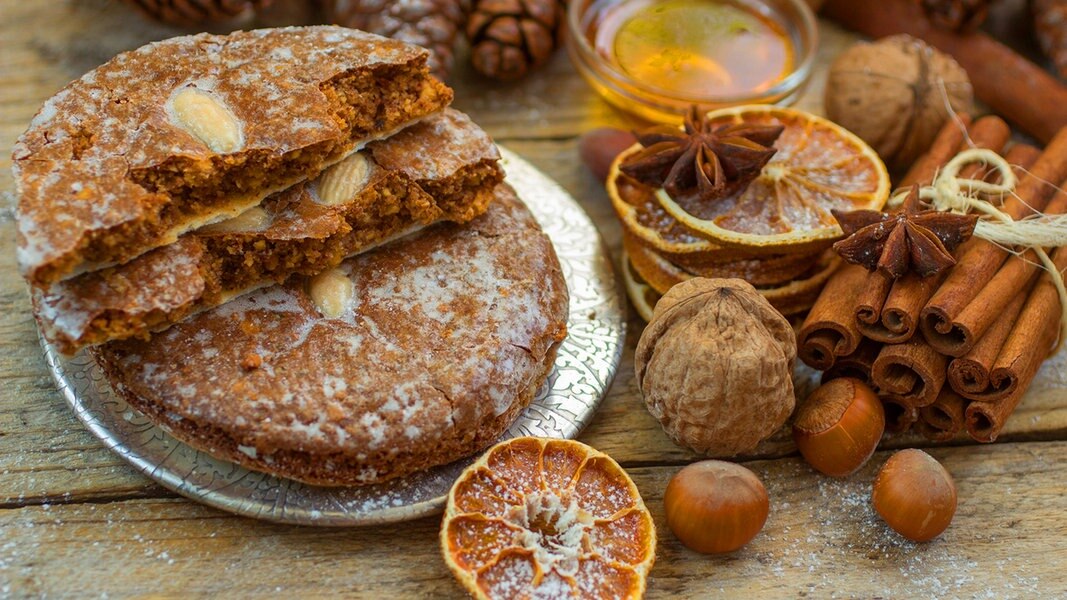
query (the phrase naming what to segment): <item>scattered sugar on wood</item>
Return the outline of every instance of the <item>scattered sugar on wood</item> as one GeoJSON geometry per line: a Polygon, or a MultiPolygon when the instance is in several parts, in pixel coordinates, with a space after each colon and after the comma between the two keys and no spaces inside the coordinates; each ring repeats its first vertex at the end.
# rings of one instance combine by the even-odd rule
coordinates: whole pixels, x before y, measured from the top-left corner
{"type": "MultiPolygon", "coordinates": [[[[926,544],[917,544],[904,539],[888,528],[873,510],[870,501],[872,473],[865,471],[843,480],[817,476],[798,459],[787,468],[769,474],[752,465],[767,487],[772,500],[771,514],[763,531],[748,547],[731,556],[729,564],[744,571],[732,575],[737,578],[766,577],[785,580],[781,585],[818,597],[839,598],[848,595],[838,591],[844,571],[870,574],[869,587],[863,589],[864,596],[890,598],[903,597],[947,598],[952,597],[996,598],[1034,595],[1043,591],[1038,578],[1027,575],[1027,565],[1009,558],[991,563],[975,553],[974,544],[957,543],[953,539],[953,527],[963,526],[955,522],[942,538],[926,544]],[[796,497],[798,488],[804,488],[802,502],[774,499],[796,497]]],[[[992,534],[978,533],[992,543],[997,542],[992,534]]],[[[687,554],[676,560],[688,560],[694,557],[687,554]]],[[[963,499],[960,510],[967,510],[963,499]]],[[[670,533],[661,531],[661,537],[670,533]]]]}

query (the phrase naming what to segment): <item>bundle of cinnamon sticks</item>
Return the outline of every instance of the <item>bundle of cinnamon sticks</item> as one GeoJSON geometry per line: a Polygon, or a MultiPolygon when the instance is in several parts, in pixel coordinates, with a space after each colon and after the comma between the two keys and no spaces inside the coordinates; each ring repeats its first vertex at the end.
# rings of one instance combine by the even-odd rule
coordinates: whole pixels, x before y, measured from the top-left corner
{"type": "MultiPolygon", "coordinates": [[[[857,265],[845,265],[828,283],[798,333],[799,356],[811,367],[824,371],[823,381],[840,376],[858,377],[872,385],[884,402],[889,431],[903,431],[914,425],[924,436],[936,440],[950,440],[965,429],[975,441],[993,442],[1057,342],[1062,311],[1058,293],[1048,274],[1039,268],[1032,251],[1017,255],[982,239],[973,238],[957,249],[955,266],[940,275],[923,278],[911,272],[895,280],[857,265]]],[[[1067,192],[1056,191],[1067,186],[1067,127],[1054,136],[1044,151],[1022,143],[1007,147],[1011,128],[997,116],[987,116],[974,121],[965,115],[943,127],[934,143],[901,181],[901,185],[930,185],[939,169],[965,148],[978,147],[994,150],[1014,166],[1018,180],[1014,194],[1003,199],[1000,209],[1016,220],[1040,213],[1053,214],[1067,213],[1067,192]]],[[[1051,254],[1058,269],[1067,269],[1067,246],[1051,254]]],[[[990,177],[977,165],[959,174],[967,178],[990,177]]]]}

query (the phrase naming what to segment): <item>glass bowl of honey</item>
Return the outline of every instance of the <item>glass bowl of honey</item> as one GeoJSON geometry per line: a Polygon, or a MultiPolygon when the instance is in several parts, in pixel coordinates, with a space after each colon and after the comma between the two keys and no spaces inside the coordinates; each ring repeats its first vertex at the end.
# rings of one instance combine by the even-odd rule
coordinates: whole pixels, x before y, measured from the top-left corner
{"type": "Polygon", "coordinates": [[[568,51],[579,72],[607,101],[624,110],[651,121],[678,122],[692,104],[711,109],[753,103],[787,105],[794,100],[810,77],[818,39],[816,18],[805,0],[570,0],[568,8],[568,51]]]}

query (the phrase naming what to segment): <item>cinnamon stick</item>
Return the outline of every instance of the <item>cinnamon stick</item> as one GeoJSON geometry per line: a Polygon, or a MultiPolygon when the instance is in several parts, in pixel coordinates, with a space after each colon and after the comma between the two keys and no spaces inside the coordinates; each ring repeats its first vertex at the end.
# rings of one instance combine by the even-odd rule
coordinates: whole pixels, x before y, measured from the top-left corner
{"type": "MultiPolygon", "coordinates": [[[[916,162],[901,181],[901,186],[906,187],[914,184],[927,185],[931,183],[938,170],[964,147],[966,136],[975,137],[982,143],[993,142],[999,138],[1001,147],[1010,136],[1010,129],[997,117],[984,117],[972,126],[971,119],[968,115],[960,114],[957,120],[950,120],[942,127],[931,146],[916,162]]],[[[859,294],[855,295],[855,306],[853,311],[860,333],[881,341],[888,341],[880,334],[882,329],[881,322],[883,307],[894,282],[881,273],[876,271],[868,274],[859,294]]]]}
{"type": "MultiPolygon", "coordinates": [[[[952,334],[948,336],[939,336],[934,345],[951,354],[969,353],[995,323],[1005,318],[1005,310],[1019,294],[1020,290],[1029,290],[1039,274],[1038,257],[1033,251],[1027,251],[1021,256],[1009,256],[996,273],[952,321],[952,334]],[[946,348],[941,348],[938,344],[944,344],[946,348]]],[[[1067,193],[1058,192],[1045,208],[1046,214],[1059,214],[1067,211],[1067,193]]]]}
{"type": "MultiPolygon", "coordinates": [[[[932,182],[938,170],[954,156],[963,145],[967,137],[973,137],[972,120],[971,116],[965,113],[957,113],[954,119],[949,119],[936,136],[929,149],[919,157],[901,180],[898,187],[907,188],[914,184],[926,185],[932,182]]],[[[987,116],[978,121],[990,119],[1001,120],[995,117],[987,116]]]]}
{"type": "Polygon", "coordinates": [[[881,349],[881,344],[869,339],[864,339],[853,353],[838,358],[833,365],[822,374],[821,380],[822,384],[835,378],[850,377],[862,381],[868,385],[876,388],[871,378],[873,364],[881,349]]]}
{"type": "Polygon", "coordinates": [[[892,395],[882,395],[880,398],[882,402],[885,413],[885,431],[889,433],[901,433],[908,430],[918,419],[918,409],[910,404],[892,395]]]}
{"type": "Polygon", "coordinates": [[[953,439],[964,427],[967,401],[948,386],[945,386],[934,403],[919,410],[919,419],[917,423],[917,430],[925,437],[933,441],[947,441],[953,439]]]}
{"type": "Polygon", "coordinates": [[[824,371],[833,366],[836,357],[849,355],[854,352],[862,340],[851,311],[855,296],[867,275],[866,271],[863,267],[854,265],[844,265],[829,280],[807,316],[797,336],[798,348],[798,355],[805,363],[813,368],[824,371]]]}
{"type": "MultiPolygon", "coordinates": [[[[857,308],[857,316],[861,333],[874,339],[888,343],[900,343],[909,340],[916,330],[920,312],[942,279],[933,280],[914,276],[906,276],[890,283],[879,282],[857,308]],[[881,309],[873,309],[880,304],[881,309]]],[[[938,169],[949,161],[959,151],[971,146],[990,149],[999,152],[1010,137],[1010,129],[1004,121],[994,116],[980,118],[970,129],[970,144],[964,143],[962,138],[956,148],[949,149],[947,145],[942,146],[936,154],[932,150],[929,156],[939,158],[938,169]]],[[[929,178],[906,183],[917,183],[925,185],[931,183],[936,169],[928,171],[928,165],[920,165],[920,169],[914,169],[909,175],[928,176],[929,178]]],[[[969,165],[961,175],[965,177],[976,177],[981,169],[978,165],[969,165]]]]}
{"type": "Polygon", "coordinates": [[[920,336],[914,336],[908,343],[884,345],[872,367],[872,379],[882,393],[896,397],[902,404],[906,404],[917,409],[934,403],[945,382],[947,359],[935,350],[920,336]]]}
{"type": "MultiPolygon", "coordinates": [[[[853,354],[863,338],[857,326],[857,318],[864,319],[864,314],[871,313],[870,320],[877,322],[891,282],[879,273],[868,273],[864,268],[853,265],[845,265],[832,276],[809,313],[798,334],[798,357],[813,368],[825,371],[833,366],[836,358],[853,354]]],[[[927,152],[914,164],[903,180],[907,183],[930,183],[938,169],[955,155],[963,143],[972,121],[969,115],[959,114],[955,120],[946,123],[927,152]]]]}
{"type": "Polygon", "coordinates": [[[913,273],[909,273],[893,282],[887,295],[878,320],[874,323],[866,322],[859,322],[860,331],[867,337],[885,343],[902,343],[908,341],[917,330],[919,315],[928,300],[943,280],[945,275],[937,275],[929,277],[921,277],[913,273]]]}
{"type": "Polygon", "coordinates": [[[947,378],[949,386],[959,394],[967,399],[990,401],[1001,398],[1006,395],[1005,391],[990,386],[990,373],[1003,345],[1015,324],[1030,293],[1030,286],[1017,292],[1015,299],[1002,311],[1000,316],[966,355],[952,360],[949,364],[947,378]]]}
{"type": "MultiPolygon", "coordinates": [[[[983,406],[975,409],[985,415],[993,426],[1001,426],[1021,398],[1020,391],[1024,392],[1029,386],[1042,362],[1046,359],[1061,330],[1060,324],[1062,315],[1058,293],[1047,272],[1040,279],[1032,291],[1001,350],[989,375],[989,387],[998,393],[988,395],[990,402],[982,402],[983,406]]],[[[1067,270],[1067,247],[1059,247],[1051,257],[1061,273],[1067,270]]]]}
{"type": "Polygon", "coordinates": [[[996,111],[1042,141],[1048,143],[1067,123],[1067,88],[1043,69],[982,32],[956,33],[938,28],[931,23],[915,0],[880,0],[874,3],[851,0],[828,0],[821,13],[849,28],[871,37],[876,38],[905,33],[921,39],[954,57],[967,72],[977,96],[996,111]]]}
{"type": "Polygon", "coordinates": [[[981,402],[970,402],[965,411],[965,423],[968,434],[976,441],[986,443],[994,442],[999,436],[1006,421],[1020,401],[1026,390],[1022,389],[1018,389],[1000,402],[995,403],[981,402]]]}
{"type": "Polygon", "coordinates": [[[879,271],[868,272],[863,285],[862,291],[857,298],[853,311],[856,324],[862,334],[864,329],[877,327],[881,319],[881,313],[894,281],[879,271]]]}
{"type": "MultiPolygon", "coordinates": [[[[865,336],[887,343],[901,343],[910,339],[917,329],[921,311],[944,279],[945,275],[924,278],[913,274],[909,274],[894,281],[884,300],[879,317],[874,319],[875,314],[866,306],[858,308],[859,329],[865,336]],[[864,313],[861,318],[859,311],[864,313]]],[[[1010,129],[1004,121],[994,115],[980,118],[970,129],[970,144],[961,144],[959,150],[970,147],[983,148],[1001,152],[1010,137],[1010,129]]],[[[975,164],[964,167],[959,176],[966,178],[976,178],[981,176],[983,167],[975,164]]],[[[958,150],[954,150],[945,159],[943,164],[948,162],[958,150]]],[[[1030,154],[1018,152],[1021,160],[1030,154]]],[[[917,182],[924,184],[931,183],[933,175],[931,179],[917,182]]],[[[1013,149],[1008,155],[1017,154],[1013,149]]]]}
{"type": "MultiPolygon", "coordinates": [[[[976,340],[965,331],[953,326],[955,319],[995,275],[1008,256],[1008,252],[994,244],[978,239],[973,239],[964,244],[967,248],[962,254],[948,276],[921,312],[920,328],[931,345],[944,354],[956,357],[963,356],[976,340]]],[[[1044,210],[1056,189],[1045,181],[1061,182],[1067,177],[1067,129],[1063,129],[1051,142],[1032,165],[1028,174],[1024,175],[1014,194],[1004,201],[1001,210],[1017,220],[1044,210]]]]}

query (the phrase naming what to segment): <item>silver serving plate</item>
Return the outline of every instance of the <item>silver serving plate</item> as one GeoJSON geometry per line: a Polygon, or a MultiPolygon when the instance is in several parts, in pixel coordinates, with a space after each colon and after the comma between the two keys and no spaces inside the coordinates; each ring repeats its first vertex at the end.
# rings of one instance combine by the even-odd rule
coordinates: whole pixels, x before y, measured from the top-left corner
{"type": "MultiPolygon", "coordinates": [[[[443,508],[448,490],[463,469],[473,462],[473,457],[379,485],[340,488],[318,487],[253,471],[203,453],[171,437],[113,393],[101,369],[83,350],[70,359],[62,356],[49,344],[42,340],[48,364],[60,390],[80,420],[112,450],[160,485],[202,503],[238,514],[278,522],[332,526],[368,525],[404,521],[436,513],[443,508]]],[[[573,438],[587,425],[613,379],[620,361],[625,335],[625,304],[612,269],[612,263],[594,224],[575,201],[560,186],[513,153],[501,147],[507,178],[550,237],[561,263],[570,293],[568,336],[559,349],[553,371],[533,401],[502,438],[530,435],[557,438],[573,438]]]]}

